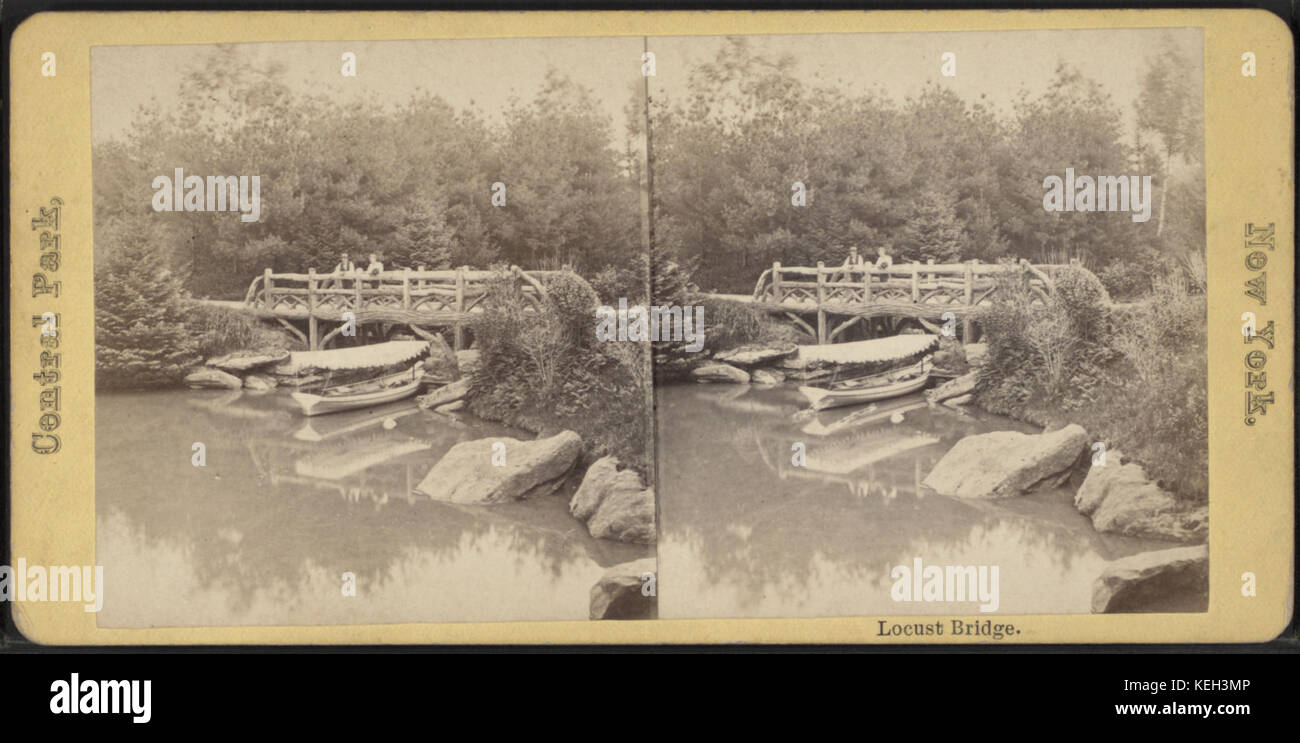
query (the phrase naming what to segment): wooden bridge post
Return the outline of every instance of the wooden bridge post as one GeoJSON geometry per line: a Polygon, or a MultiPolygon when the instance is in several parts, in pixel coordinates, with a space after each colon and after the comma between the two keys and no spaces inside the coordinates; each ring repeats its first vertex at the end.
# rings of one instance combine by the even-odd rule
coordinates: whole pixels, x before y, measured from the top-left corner
{"type": "Polygon", "coordinates": [[[913,261],[911,268],[912,268],[911,281],[911,292],[912,302],[915,304],[919,303],[920,298],[919,291],[919,269],[920,265],[918,261],[913,261]]]}
{"type": "Polygon", "coordinates": [[[466,318],[465,305],[465,294],[466,284],[464,267],[459,267],[456,273],[456,305],[457,317],[454,329],[454,351],[464,350],[464,322],[466,318]]]}
{"type": "MultiPolygon", "coordinates": [[[[872,267],[870,263],[863,266],[863,280],[864,284],[863,303],[870,304],[872,299],[872,291],[871,287],[872,279],[872,267]]],[[[866,323],[870,326],[870,320],[866,323]]]]}
{"type": "Polygon", "coordinates": [[[819,345],[826,343],[826,322],[827,318],[826,311],[824,307],[825,297],[824,274],[824,262],[818,260],[816,281],[817,285],[817,341],[819,345]]]}
{"type": "Polygon", "coordinates": [[[410,268],[403,269],[402,306],[404,310],[409,310],[411,306],[410,268]]]}
{"type": "Polygon", "coordinates": [[[268,267],[264,271],[264,293],[267,311],[273,310],[273,288],[272,269],[268,267]]]}
{"type": "Polygon", "coordinates": [[[316,270],[312,267],[308,271],[307,299],[308,319],[308,351],[319,350],[318,323],[315,313],[317,302],[316,292],[317,288],[316,270]]]}
{"type": "Polygon", "coordinates": [[[772,269],[772,281],[773,301],[779,305],[782,301],[781,273],[780,272],[781,266],[780,262],[774,262],[772,269]]]}
{"type": "Polygon", "coordinates": [[[973,269],[972,264],[968,262],[964,266],[964,302],[967,308],[967,312],[963,318],[962,335],[962,343],[969,343],[971,339],[972,325],[971,314],[973,307],[973,269]]]}

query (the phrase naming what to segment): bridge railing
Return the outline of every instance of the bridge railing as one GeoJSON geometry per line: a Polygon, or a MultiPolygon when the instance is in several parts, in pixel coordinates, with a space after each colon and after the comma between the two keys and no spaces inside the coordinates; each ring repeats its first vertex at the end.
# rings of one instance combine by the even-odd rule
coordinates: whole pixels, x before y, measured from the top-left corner
{"type": "MultiPolygon", "coordinates": [[[[760,276],[752,296],[755,301],[779,304],[795,303],[819,306],[836,305],[866,305],[879,302],[900,302],[975,305],[988,298],[997,288],[999,275],[1009,269],[1005,265],[970,262],[957,264],[913,263],[878,269],[870,264],[846,264],[838,266],[790,267],[776,262],[760,276]]],[[[1053,291],[1052,274],[1064,267],[1060,265],[1034,265],[1022,261],[1011,270],[1018,270],[1033,291],[1044,298],[1053,291]]]]}
{"type": "MultiPolygon", "coordinates": [[[[486,292],[487,282],[497,274],[492,271],[465,268],[442,270],[407,269],[368,274],[362,272],[332,273],[274,273],[268,268],[250,283],[244,302],[248,306],[271,313],[292,315],[345,310],[360,311],[371,309],[404,310],[415,312],[470,312],[477,306],[486,292]]],[[[517,277],[526,296],[536,299],[546,294],[539,278],[554,271],[524,271],[512,268],[511,273],[517,277]]]]}

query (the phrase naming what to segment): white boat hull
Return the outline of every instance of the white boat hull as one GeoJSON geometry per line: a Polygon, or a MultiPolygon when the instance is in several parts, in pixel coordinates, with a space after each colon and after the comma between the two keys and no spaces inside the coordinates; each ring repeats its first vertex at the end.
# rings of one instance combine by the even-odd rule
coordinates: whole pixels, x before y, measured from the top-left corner
{"type": "Polygon", "coordinates": [[[927,373],[916,378],[870,388],[857,390],[832,390],[807,386],[802,386],[798,389],[810,402],[814,410],[822,410],[830,408],[862,404],[902,396],[922,389],[930,379],[927,373]]]}
{"type": "Polygon", "coordinates": [[[412,377],[401,384],[368,392],[338,395],[321,395],[299,392],[291,392],[291,397],[300,407],[304,415],[312,416],[376,406],[404,399],[417,393],[422,382],[417,368],[408,373],[412,377]]]}

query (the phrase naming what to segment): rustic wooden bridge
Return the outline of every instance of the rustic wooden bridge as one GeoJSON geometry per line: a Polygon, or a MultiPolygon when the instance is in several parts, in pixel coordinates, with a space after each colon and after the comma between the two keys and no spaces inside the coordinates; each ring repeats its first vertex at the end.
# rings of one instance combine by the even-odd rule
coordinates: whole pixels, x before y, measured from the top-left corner
{"type": "MultiPolygon", "coordinates": [[[[482,314],[488,281],[499,274],[493,271],[464,268],[448,270],[400,270],[368,275],[359,272],[343,274],[293,273],[273,273],[269,268],[251,282],[240,309],[262,318],[278,321],[313,350],[325,349],[344,329],[350,321],[358,328],[368,325],[406,326],[418,336],[431,341],[434,328],[453,328],[455,350],[463,349],[465,327],[474,314],[482,314]],[[296,324],[306,321],[306,332],[296,324]],[[321,328],[334,326],[322,335],[321,328]]],[[[524,271],[512,266],[509,273],[522,289],[527,311],[534,310],[547,293],[539,278],[557,271],[524,271]]]]}
{"type": "Polygon", "coordinates": [[[1011,271],[1011,278],[1025,282],[1034,303],[1045,303],[1054,290],[1053,276],[1067,265],[1033,265],[1023,260],[1015,265],[968,263],[954,264],[914,263],[877,270],[873,265],[848,262],[842,266],[790,267],[775,263],[760,276],[751,297],[736,298],[754,303],[767,311],[784,315],[817,339],[818,344],[832,343],[853,325],[881,318],[896,323],[909,318],[932,332],[941,333],[940,322],[946,312],[963,322],[962,338],[969,338],[981,307],[998,301],[999,278],[1011,271]],[[800,315],[816,313],[815,328],[800,315]]]}

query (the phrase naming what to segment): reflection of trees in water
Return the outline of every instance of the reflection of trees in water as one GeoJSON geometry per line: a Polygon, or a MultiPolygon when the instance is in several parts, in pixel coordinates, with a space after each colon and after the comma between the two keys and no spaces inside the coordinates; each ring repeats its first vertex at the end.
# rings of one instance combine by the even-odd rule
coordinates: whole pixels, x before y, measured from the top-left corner
{"type": "MultiPolygon", "coordinates": [[[[240,604],[253,600],[247,585],[303,585],[314,566],[336,575],[351,571],[367,585],[383,585],[395,563],[415,551],[448,562],[481,546],[507,541],[519,560],[542,566],[547,573],[558,577],[564,566],[588,559],[618,561],[620,546],[589,549],[590,537],[568,514],[561,495],[546,496],[529,502],[489,507],[455,507],[409,493],[444,452],[458,441],[510,432],[496,427],[450,429],[424,414],[407,417],[392,431],[376,425],[320,441],[300,442],[291,435],[302,425],[302,418],[232,415],[215,410],[188,416],[180,429],[152,411],[176,412],[175,397],[156,399],[156,394],[127,405],[99,405],[101,463],[97,480],[97,501],[103,514],[115,510],[126,516],[145,540],[180,544],[190,553],[200,587],[227,588],[240,604]],[[191,467],[189,447],[192,440],[206,443],[207,468],[191,467]],[[381,461],[351,473],[346,459],[359,451],[381,461]],[[427,443],[427,449],[381,460],[384,449],[398,450],[412,441],[427,443]],[[111,436],[134,417],[147,416],[156,428],[131,426],[127,436],[111,436]],[[181,449],[152,458],[148,468],[137,463],[144,451],[181,449]],[[322,471],[335,477],[312,477],[322,471]]],[[[270,396],[259,399],[260,406],[270,407],[275,401],[270,396]]]]}
{"type": "MultiPolygon", "coordinates": [[[[981,547],[990,534],[1014,534],[1014,547],[1024,553],[1044,556],[1059,572],[1067,573],[1078,555],[1103,545],[1070,506],[1054,502],[1036,510],[1010,501],[973,503],[926,493],[919,485],[946,451],[962,437],[993,430],[1026,430],[1017,424],[927,409],[908,412],[903,423],[879,422],[823,436],[808,436],[788,414],[768,415],[766,420],[740,407],[746,396],[726,396],[726,405],[701,406],[702,394],[670,387],[665,392],[690,399],[691,405],[667,406],[661,422],[660,469],[664,539],[687,543],[700,562],[692,567],[713,583],[738,584],[756,594],[776,586],[809,583],[820,563],[831,562],[845,574],[875,584],[887,579],[889,565],[911,562],[918,544],[981,547]],[[808,452],[808,467],[793,467],[791,443],[804,442],[808,452]],[[896,452],[873,462],[873,452],[896,452]]],[[[822,421],[827,424],[851,414],[851,410],[822,421]]]]}

